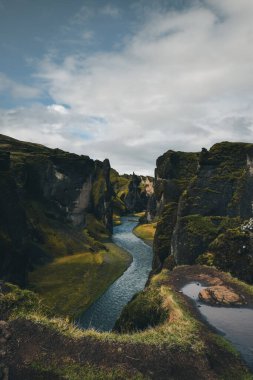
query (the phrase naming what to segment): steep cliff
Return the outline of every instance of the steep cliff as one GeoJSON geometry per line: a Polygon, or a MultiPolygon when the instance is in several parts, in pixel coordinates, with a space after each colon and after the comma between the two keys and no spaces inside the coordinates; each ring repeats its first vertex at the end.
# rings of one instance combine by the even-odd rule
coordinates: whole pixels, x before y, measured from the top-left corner
{"type": "Polygon", "coordinates": [[[87,247],[94,250],[99,242],[95,242],[94,238],[103,233],[109,236],[112,231],[112,206],[111,201],[112,191],[110,181],[110,164],[108,160],[102,162],[94,161],[87,156],[80,156],[57,149],[50,149],[41,145],[21,142],[0,134],[0,188],[1,192],[0,203],[0,277],[24,285],[26,281],[27,272],[35,266],[49,260],[53,257],[71,253],[87,247]]]}
{"type": "MultiPolygon", "coordinates": [[[[171,249],[171,240],[177,217],[178,203],[181,195],[187,187],[189,183],[196,173],[198,165],[198,153],[175,152],[170,150],[157,159],[156,165],[154,187],[154,193],[149,201],[147,209],[147,221],[158,220],[154,242],[154,270],[161,269],[161,268],[166,258],[170,257],[171,249]]],[[[167,263],[170,267],[172,263],[167,263]]]]}
{"type": "Polygon", "coordinates": [[[154,191],[153,188],[153,178],[149,176],[139,176],[134,173],[130,175],[125,174],[121,175],[115,170],[111,168],[111,182],[113,187],[114,193],[113,202],[113,206],[115,214],[119,215],[123,215],[128,212],[141,212],[147,209],[147,205],[154,191]]]}
{"type": "MultiPolygon", "coordinates": [[[[161,181],[166,181],[168,192],[162,191],[163,210],[157,228],[154,245],[155,250],[154,269],[159,269],[163,265],[169,267],[175,264],[193,264],[198,260],[204,264],[212,263],[221,269],[226,270],[249,282],[253,282],[253,258],[251,249],[242,249],[244,245],[248,247],[252,232],[248,231],[242,231],[241,226],[244,220],[249,219],[252,215],[253,189],[252,165],[253,153],[253,144],[224,142],[215,145],[208,151],[204,148],[199,155],[193,155],[198,158],[197,165],[189,165],[188,176],[180,167],[171,161],[167,163],[160,159],[157,162],[156,172],[163,176],[161,181]],[[171,173],[175,173],[184,180],[178,182],[181,186],[179,191],[173,187],[175,181],[171,181],[171,173]],[[222,241],[231,247],[227,258],[221,254],[222,241]],[[238,240],[243,245],[239,250],[238,240]],[[245,272],[245,267],[251,268],[245,272]],[[233,245],[232,241],[238,241],[233,245]]],[[[161,197],[158,192],[158,205],[156,212],[160,212],[159,200],[161,197]]]]}

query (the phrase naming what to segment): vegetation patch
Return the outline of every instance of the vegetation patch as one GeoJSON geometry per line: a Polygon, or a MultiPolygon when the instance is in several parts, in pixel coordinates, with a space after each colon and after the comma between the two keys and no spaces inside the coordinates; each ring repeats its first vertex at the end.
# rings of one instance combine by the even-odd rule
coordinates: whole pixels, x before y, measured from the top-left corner
{"type": "Polygon", "coordinates": [[[115,329],[121,332],[132,332],[146,329],[160,324],[166,320],[168,314],[167,310],[163,306],[163,299],[161,294],[156,290],[152,289],[152,290],[143,291],[135,295],[131,302],[123,309],[120,319],[116,322],[115,329]]]}
{"type": "Polygon", "coordinates": [[[122,224],[121,219],[119,215],[113,214],[113,225],[116,226],[121,225],[122,224]]]}
{"type": "Polygon", "coordinates": [[[138,237],[144,240],[151,241],[153,242],[156,229],[157,223],[150,223],[146,224],[140,224],[134,228],[133,233],[138,237]]]}
{"type": "MultiPolygon", "coordinates": [[[[197,319],[192,310],[191,304],[172,284],[181,282],[174,279],[185,281],[186,277],[180,277],[180,272],[188,271],[188,275],[193,275],[198,268],[198,274],[213,271],[216,277],[218,272],[209,267],[182,267],[171,272],[164,270],[159,275],[153,276],[149,286],[129,303],[128,307],[133,309],[137,322],[141,316],[145,319],[152,309],[159,312],[158,324],[151,327],[150,323],[146,323],[146,329],[121,334],[111,333],[100,333],[93,330],[81,330],[65,319],[48,317],[37,296],[30,292],[21,290],[16,287],[7,288],[1,293],[0,302],[0,314],[2,319],[3,304],[10,311],[8,321],[11,327],[12,335],[8,343],[12,348],[11,355],[12,365],[20,371],[33,369],[36,375],[40,374],[42,379],[49,378],[53,375],[72,380],[109,378],[107,379],[134,379],[151,378],[167,379],[169,373],[173,373],[177,379],[204,379],[208,378],[248,380],[253,378],[242,362],[237,352],[222,338],[211,332],[203,322],[197,319]],[[16,301],[18,306],[12,310],[16,301]]],[[[229,276],[223,274],[224,278],[229,276]]]]}
{"type": "Polygon", "coordinates": [[[177,239],[180,239],[183,243],[177,257],[177,263],[183,263],[194,264],[197,258],[208,250],[213,251],[208,248],[210,243],[217,238],[220,234],[224,232],[228,229],[236,227],[241,224],[241,219],[238,217],[235,218],[216,216],[188,215],[190,216],[181,217],[178,222],[180,227],[180,234],[177,235],[177,239]]]}
{"type": "Polygon", "coordinates": [[[253,265],[252,248],[251,237],[249,232],[243,231],[239,228],[230,229],[221,234],[210,244],[209,249],[214,255],[213,264],[218,268],[224,271],[229,272],[234,276],[239,278],[249,283],[253,283],[253,265]]]}
{"type": "Polygon", "coordinates": [[[75,363],[70,363],[60,366],[56,364],[46,365],[41,362],[37,361],[31,364],[31,368],[33,368],[37,374],[38,372],[45,377],[46,376],[58,375],[67,380],[123,380],[127,379],[140,380],[146,379],[139,373],[131,374],[122,368],[118,366],[114,368],[110,368],[103,366],[100,367],[88,364],[84,365],[79,364],[75,363]]]}
{"type": "Polygon", "coordinates": [[[70,316],[75,317],[91,305],[109,286],[113,282],[123,273],[128,266],[131,260],[128,253],[123,250],[112,243],[106,243],[107,250],[102,250],[96,253],[88,252],[83,252],[55,259],[53,262],[38,268],[29,274],[29,279],[31,287],[34,291],[40,295],[44,303],[49,309],[51,314],[70,316]]]}

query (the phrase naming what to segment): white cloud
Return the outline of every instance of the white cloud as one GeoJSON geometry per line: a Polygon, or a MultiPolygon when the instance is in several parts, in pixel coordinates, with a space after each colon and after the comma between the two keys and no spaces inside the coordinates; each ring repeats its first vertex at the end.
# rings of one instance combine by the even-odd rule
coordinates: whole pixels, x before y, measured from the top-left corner
{"type": "MultiPolygon", "coordinates": [[[[42,61],[37,74],[57,106],[67,104],[71,110],[66,109],[67,114],[55,109],[55,105],[43,110],[25,111],[16,111],[15,122],[11,121],[5,123],[5,131],[22,138],[29,131],[32,138],[48,144],[47,132],[51,125],[50,144],[64,148],[71,146],[72,150],[101,159],[107,157],[111,159],[112,166],[121,171],[153,172],[156,157],[168,149],[187,150],[200,150],[202,146],[209,146],[218,141],[225,140],[253,141],[253,48],[253,4],[252,0],[206,0],[204,5],[200,3],[187,10],[151,13],[132,38],[129,38],[121,51],[101,52],[86,56],[80,52],[77,56],[68,56],[60,63],[52,58],[48,58],[42,61]],[[42,123],[46,119],[47,127],[42,123]]],[[[88,10],[84,10],[84,15],[88,14],[88,10]]]]}
{"type": "Polygon", "coordinates": [[[57,104],[53,104],[48,106],[47,107],[47,108],[50,112],[57,113],[64,115],[67,115],[69,112],[67,108],[61,105],[57,104]]]}

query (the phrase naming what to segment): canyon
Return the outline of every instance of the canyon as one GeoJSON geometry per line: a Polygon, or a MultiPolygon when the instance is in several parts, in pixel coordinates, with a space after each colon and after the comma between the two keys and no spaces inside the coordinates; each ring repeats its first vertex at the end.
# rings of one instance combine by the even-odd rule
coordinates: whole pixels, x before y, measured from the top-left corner
{"type": "Polygon", "coordinates": [[[236,350],[204,321],[192,301],[182,293],[182,287],[195,281],[207,286],[206,294],[218,290],[229,299],[237,296],[237,308],[242,304],[252,310],[253,303],[253,144],[222,142],[196,153],[168,151],[157,159],[154,177],[131,174],[120,174],[110,166],[109,160],[100,161],[36,144],[19,141],[0,134],[0,321],[0,337],[5,346],[0,353],[0,378],[7,379],[145,379],[252,379],[252,373],[236,350]],[[97,303],[99,320],[105,323],[104,332],[92,330],[92,313],[97,303]],[[114,308],[111,294],[115,294],[114,301],[122,300],[120,307],[108,323],[106,311],[114,308]],[[86,310],[91,317],[85,328],[75,323],[86,310]],[[128,288],[132,290],[127,297],[121,293],[128,288]],[[100,309],[102,301],[107,309],[100,309]]]}

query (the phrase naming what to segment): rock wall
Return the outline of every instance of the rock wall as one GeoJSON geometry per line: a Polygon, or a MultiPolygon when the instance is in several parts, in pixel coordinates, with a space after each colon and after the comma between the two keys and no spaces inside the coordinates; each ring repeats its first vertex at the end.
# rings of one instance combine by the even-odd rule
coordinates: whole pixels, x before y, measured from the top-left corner
{"type": "Polygon", "coordinates": [[[113,169],[111,169],[111,181],[113,186],[114,196],[113,204],[114,208],[115,215],[123,215],[127,213],[137,212],[141,212],[147,210],[147,205],[151,198],[154,192],[153,181],[153,177],[147,176],[139,176],[134,173],[131,175],[126,175],[128,174],[121,175],[113,169]]]}
{"type": "Polygon", "coordinates": [[[164,265],[164,261],[171,255],[171,241],[172,235],[176,222],[180,196],[185,190],[196,173],[198,166],[198,153],[175,152],[170,150],[157,159],[155,173],[154,188],[154,192],[151,197],[148,204],[146,216],[148,221],[157,220],[158,222],[154,242],[154,262],[153,264],[154,270],[159,270],[164,265]]]}
{"type": "Polygon", "coordinates": [[[0,207],[0,278],[25,285],[27,272],[33,266],[44,262],[61,250],[65,249],[64,253],[70,253],[74,250],[80,248],[87,243],[82,233],[87,224],[87,217],[91,214],[102,224],[110,236],[112,232],[112,191],[110,181],[110,164],[108,160],[102,162],[94,161],[87,156],[80,156],[68,153],[58,149],[50,149],[40,145],[21,142],[0,134],[0,190],[1,194],[0,207]]]}
{"type": "Polygon", "coordinates": [[[250,232],[240,232],[242,223],[252,216],[253,189],[253,168],[252,164],[253,152],[253,144],[224,142],[215,145],[208,151],[204,148],[200,154],[187,154],[179,155],[182,165],[178,165],[178,161],[169,159],[171,157],[177,157],[177,152],[168,152],[157,160],[156,179],[158,188],[155,192],[156,202],[156,214],[159,218],[154,244],[155,255],[154,264],[154,270],[159,270],[163,266],[170,267],[175,264],[193,264],[200,259],[202,264],[208,264],[208,260],[212,257],[211,263],[224,270],[228,270],[245,280],[253,283],[253,255],[249,248],[238,251],[238,240],[242,243],[244,235],[245,241],[245,246],[249,247],[250,232]],[[222,260],[221,248],[224,240],[230,247],[231,255],[225,259],[225,254],[222,260]],[[245,274],[245,266],[252,268],[249,273],[245,274]],[[235,245],[228,243],[228,238],[237,242],[235,245]],[[184,169],[188,167],[188,176],[184,169]],[[236,270],[237,264],[240,269],[236,270]],[[168,157],[167,161],[163,157],[168,157]]]}

